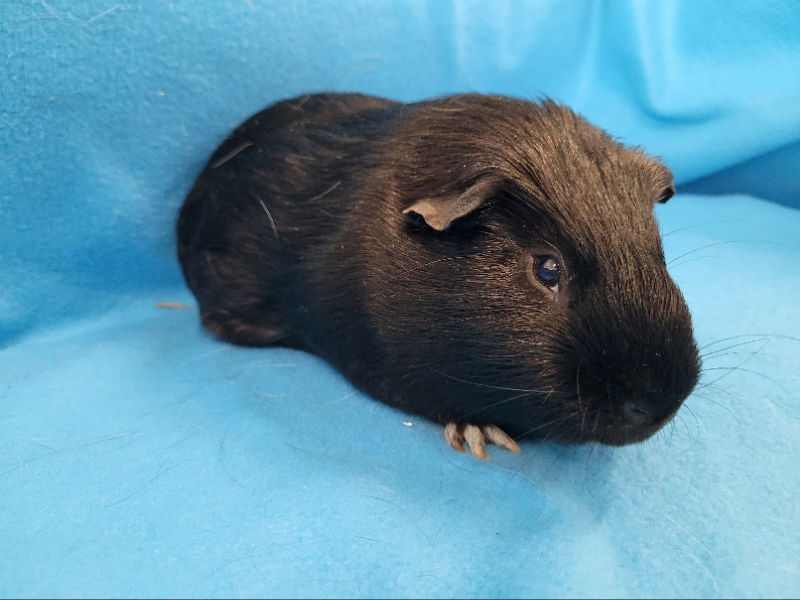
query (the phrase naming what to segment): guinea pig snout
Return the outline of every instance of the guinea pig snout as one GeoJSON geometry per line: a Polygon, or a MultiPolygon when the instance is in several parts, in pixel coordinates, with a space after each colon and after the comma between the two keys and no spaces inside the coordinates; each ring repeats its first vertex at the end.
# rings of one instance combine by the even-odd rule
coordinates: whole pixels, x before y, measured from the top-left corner
{"type": "Polygon", "coordinates": [[[690,324],[683,319],[649,327],[642,319],[635,328],[617,327],[613,331],[597,329],[587,330],[587,335],[576,352],[578,365],[572,366],[577,407],[581,415],[581,437],[615,445],[628,444],[646,439],[670,421],[694,388],[699,377],[699,362],[690,324]],[[588,431],[585,422],[593,423],[588,431]],[[590,337],[594,344],[587,343],[590,337]]]}

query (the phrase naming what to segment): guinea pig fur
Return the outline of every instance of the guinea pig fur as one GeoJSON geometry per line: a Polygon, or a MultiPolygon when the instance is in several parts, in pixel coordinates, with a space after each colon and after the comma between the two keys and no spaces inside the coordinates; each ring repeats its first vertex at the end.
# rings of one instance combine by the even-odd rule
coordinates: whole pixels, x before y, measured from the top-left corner
{"type": "Polygon", "coordinates": [[[312,94],[274,104],[239,126],[213,154],[183,204],[178,221],[178,254],[187,283],[198,300],[202,322],[209,331],[227,342],[256,346],[277,344],[306,350],[323,357],[363,391],[385,403],[443,424],[449,444],[461,450],[466,439],[475,455],[484,457],[487,442],[519,450],[512,438],[531,437],[619,445],[645,440],[670,420],[698,382],[699,359],[687,305],[667,270],[652,206],[674,194],[670,170],[640,150],[623,146],[563,105],[476,94],[458,95],[409,104],[358,94],[312,94]]]}

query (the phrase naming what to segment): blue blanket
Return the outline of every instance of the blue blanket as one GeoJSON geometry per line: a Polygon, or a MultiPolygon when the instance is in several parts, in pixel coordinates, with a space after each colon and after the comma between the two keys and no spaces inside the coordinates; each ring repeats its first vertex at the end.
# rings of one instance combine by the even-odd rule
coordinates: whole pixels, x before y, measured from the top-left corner
{"type": "Polygon", "coordinates": [[[11,0],[0,9],[0,597],[209,596],[575,597],[580,596],[793,596],[800,590],[800,377],[798,373],[800,258],[800,13],[795,2],[501,2],[189,0],[174,2],[11,0]],[[314,356],[283,349],[253,350],[222,344],[204,334],[172,253],[176,209],[210,152],[237,122],[276,99],[319,89],[361,91],[405,100],[469,90],[563,100],[623,140],[660,155],[675,172],[681,194],[657,210],[672,274],[687,295],[704,355],[703,383],[670,427],[642,445],[616,449],[527,442],[520,456],[495,451],[487,464],[449,450],[436,426],[373,402],[314,356]],[[189,303],[189,309],[156,307],[159,302],[189,303]]]}

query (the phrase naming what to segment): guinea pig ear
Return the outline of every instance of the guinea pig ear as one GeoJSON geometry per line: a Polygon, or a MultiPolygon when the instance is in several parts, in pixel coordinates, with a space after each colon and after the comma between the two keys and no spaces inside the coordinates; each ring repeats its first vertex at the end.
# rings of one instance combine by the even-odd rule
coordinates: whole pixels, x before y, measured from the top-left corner
{"type": "Polygon", "coordinates": [[[449,228],[452,222],[471,213],[482,205],[496,183],[490,178],[482,178],[461,193],[441,197],[427,198],[418,201],[404,210],[403,214],[416,214],[423,218],[428,226],[437,231],[443,231],[449,228]]]}

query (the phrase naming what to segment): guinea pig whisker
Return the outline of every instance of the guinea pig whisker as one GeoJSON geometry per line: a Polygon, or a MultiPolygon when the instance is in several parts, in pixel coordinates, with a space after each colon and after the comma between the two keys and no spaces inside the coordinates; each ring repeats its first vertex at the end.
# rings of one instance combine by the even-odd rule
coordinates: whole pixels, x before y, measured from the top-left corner
{"type": "Polygon", "coordinates": [[[719,401],[708,395],[699,394],[700,390],[705,391],[723,393],[750,412],[750,405],[744,401],[742,397],[718,385],[711,383],[707,383],[697,387],[691,396],[696,396],[728,408],[726,403],[719,401]]]}
{"type": "Polygon", "coordinates": [[[551,386],[550,390],[548,392],[545,396],[542,401],[542,404],[547,404],[552,395],[555,390],[555,386],[551,386]]]}
{"type": "Polygon", "coordinates": [[[596,433],[599,423],[600,416],[600,412],[597,412],[594,421],[593,426],[590,433],[592,434],[592,435],[596,433]]]}
{"type": "Polygon", "coordinates": [[[675,229],[663,234],[662,238],[666,237],[675,233],[690,229],[704,226],[717,224],[724,223],[730,223],[743,222],[743,220],[735,220],[729,219],[727,220],[722,220],[712,221],[701,223],[697,223],[689,225],[675,229]]]}
{"type": "Polygon", "coordinates": [[[669,266],[673,269],[695,261],[711,259],[719,259],[724,257],[718,255],[703,255],[705,256],[694,257],[675,264],[669,266]]]}
{"type": "MultiPolygon", "coordinates": [[[[709,396],[702,394],[695,393],[693,396],[707,401],[712,403],[724,409],[728,412],[733,416],[739,418],[736,414],[730,407],[723,403],[709,396]]],[[[688,405],[684,405],[684,408],[689,409],[688,405]]]]}
{"type": "Polygon", "coordinates": [[[770,341],[771,340],[765,340],[754,352],[735,351],[727,352],[711,353],[703,358],[704,362],[730,355],[734,355],[739,356],[744,354],[745,358],[740,362],[738,366],[741,366],[745,364],[753,358],[761,353],[770,341]]]}
{"type": "Polygon", "coordinates": [[[431,369],[435,372],[450,379],[474,386],[513,392],[538,393],[543,393],[544,390],[516,388],[499,386],[466,380],[451,375],[437,369],[431,369]]]}
{"type": "Polygon", "coordinates": [[[720,386],[710,383],[699,386],[703,389],[708,388],[712,390],[720,392],[725,394],[736,400],[741,401],[741,397],[720,386]]]}
{"type": "MultiPolygon", "coordinates": [[[[754,357],[757,353],[761,351],[764,347],[770,340],[766,339],[756,353],[752,353],[746,358],[739,363],[736,367],[737,368],[741,367],[754,357]]],[[[716,379],[711,383],[715,383],[728,376],[735,371],[732,370],[716,379]]],[[[701,369],[701,376],[704,371],[713,370],[711,368],[701,369]]]]}
{"type": "Polygon", "coordinates": [[[765,341],[761,339],[755,339],[751,340],[729,345],[725,347],[710,351],[706,353],[701,354],[701,358],[705,359],[706,358],[731,350],[735,348],[759,342],[764,341],[764,345],[774,340],[768,339],[765,341]]]}
{"type": "Polygon", "coordinates": [[[232,159],[241,152],[246,149],[254,145],[253,141],[247,141],[240,144],[236,147],[227,153],[222,157],[213,163],[211,166],[212,169],[216,169],[232,159]]]}
{"type": "Polygon", "coordinates": [[[342,182],[342,180],[338,180],[322,192],[311,198],[308,202],[310,203],[321,199],[330,193],[338,187],[342,182]]]}
{"type": "MultiPolygon", "coordinates": [[[[663,442],[663,438],[665,430],[666,429],[662,428],[653,436],[654,443],[657,447],[659,451],[663,454],[664,450],[663,442]]],[[[674,436],[675,425],[675,421],[674,419],[669,423],[670,427],[670,434],[674,436]]]]}
{"type": "Polygon", "coordinates": [[[686,431],[692,442],[696,443],[699,438],[700,432],[699,424],[694,427],[694,434],[692,434],[692,428],[689,422],[684,416],[679,414],[669,422],[669,432],[665,427],[659,431],[653,436],[662,454],[665,450],[665,440],[667,435],[674,437],[683,427],[686,431]]]}
{"type": "MultiPolygon", "coordinates": [[[[546,441],[556,434],[560,433],[564,433],[564,431],[559,431],[560,426],[568,421],[573,417],[576,417],[580,414],[576,411],[567,415],[563,418],[554,423],[548,423],[544,426],[556,425],[542,438],[546,441]]],[[[569,437],[565,441],[570,441],[580,439],[580,435],[573,431],[569,431],[570,433],[569,437]]],[[[541,428],[534,428],[534,431],[539,429],[541,428]]]]}
{"type": "Polygon", "coordinates": [[[563,256],[563,254],[555,245],[550,242],[546,240],[544,240],[544,243],[548,245],[554,249],[559,255],[563,256]]]}
{"type": "Polygon", "coordinates": [[[576,387],[578,404],[581,414],[580,435],[583,435],[587,413],[587,409],[584,407],[581,396],[579,376],[580,376],[580,371],[581,365],[579,362],[576,372],[576,387]]]}
{"type": "MultiPolygon", "coordinates": [[[[696,421],[695,434],[693,437],[693,442],[696,443],[698,442],[702,434],[700,422],[696,421]]],[[[681,421],[685,424],[686,422],[685,420],[681,421]]]]}
{"type": "Polygon", "coordinates": [[[280,242],[276,226],[273,218],[269,210],[264,202],[258,194],[254,194],[266,215],[277,242],[280,243],[280,242]]]}
{"type": "Polygon", "coordinates": [[[456,256],[450,256],[442,258],[418,265],[410,269],[405,270],[398,272],[399,273],[390,280],[393,280],[397,279],[402,276],[406,276],[424,269],[436,264],[446,261],[469,258],[469,256],[463,255],[458,255],[456,256]]]}
{"type": "Polygon", "coordinates": [[[702,357],[704,361],[709,360],[716,359],[727,356],[740,356],[744,355],[750,357],[760,354],[763,349],[763,347],[753,352],[740,352],[742,351],[725,352],[702,357]]]}
{"type": "Polygon", "coordinates": [[[585,467],[585,472],[588,478],[590,464],[595,452],[597,447],[598,447],[598,444],[591,444],[590,450],[587,456],[587,459],[585,467]]]}
{"type": "MultiPolygon", "coordinates": [[[[750,334],[758,337],[721,348],[716,349],[701,355],[703,361],[731,354],[739,354],[734,352],[725,352],[734,348],[759,342],[761,342],[761,346],[754,352],[748,353],[745,359],[739,363],[736,367],[718,368],[705,367],[701,372],[713,370],[726,370],[726,373],[709,382],[705,382],[700,384],[697,389],[703,389],[707,387],[712,387],[717,383],[735,372],[755,356],[761,353],[768,343],[777,340],[800,341],[792,336],[787,336],[768,334],[750,334]]],[[[741,336],[734,336],[705,345],[701,350],[715,344],[730,340],[749,336],[743,335],[741,336]]],[[[717,388],[721,391],[728,393],[725,389],[717,388]]],[[[769,378],[760,373],[756,373],[764,377],[769,378]]]]}
{"type": "MultiPolygon", "coordinates": [[[[688,405],[684,405],[684,409],[695,421],[696,426],[697,426],[699,430],[700,420],[696,412],[688,405]]],[[[685,411],[679,411],[676,416],[680,417],[681,419],[685,418],[684,414],[681,414],[685,411]]]]}
{"type": "MultiPolygon", "coordinates": [[[[698,392],[693,392],[690,398],[697,398],[709,401],[721,407],[728,408],[724,403],[709,396],[698,392]]],[[[688,407],[688,403],[684,403],[683,406],[688,407]]]]}
{"type": "Polygon", "coordinates": [[[493,403],[472,412],[468,414],[466,418],[473,417],[482,413],[490,409],[507,403],[524,397],[531,395],[536,392],[525,392],[493,403]]]}
{"type": "MultiPolygon", "coordinates": [[[[524,434],[524,435],[528,435],[533,432],[548,427],[553,426],[551,431],[548,432],[543,439],[546,440],[558,432],[558,427],[575,417],[580,416],[580,411],[574,411],[559,418],[539,426],[535,427],[524,434]]],[[[578,438],[577,434],[573,434],[573,439],[578,438]]]]}
{"type": "MultiPolygon", "coordinates": [[[[765,338],[787,340],[796,342],[800,342],[800,338],[778,334],[758,333],[754,334],[744,334],[726,337],[706,344],[698,349],[701,351],[711,346],[736,339],[747,338],[765,338]]],[[[757,339],[752,339],[749,343],[753,343],[761,340],[757,339]]]]}
{"type": "Polygon", "coordinates": [[[733,244],[742,243],[741,241],[721,241],[708,244],[702,246],[686,252],[666,262],[666,266],[670,266],[674,262],[684,257],[704,249],[716,246],[733,244]]]}
{"type": "MultiPolygon", "coordinates": [[[[721,370],[730,372],[731,373],[739,371],[752,374],[760,377],[772,383],[786,393],[787,395],[792,396],[792,393],[786,388],[773,378],[770,377],[758,371],[741,367],[742,366],[735,366],[733,367],[709,367],[702,370],[704,371],[721,370]]],[[[722,376],[714,381],[715,382],[722,378],[722,376]]]]}
{"type": "MultiPolygon", "coordinates": [[[[550,421],[543,424],[540,424],[522,433],[522,434],[516,437],[523,438],[535,432],[555,424],[560,424],[564,422],[570,418],[577,415],[578,413],[577,411],[550,421]]],[[[553,433],[551,431],[545,439],[553,433]]]]}

